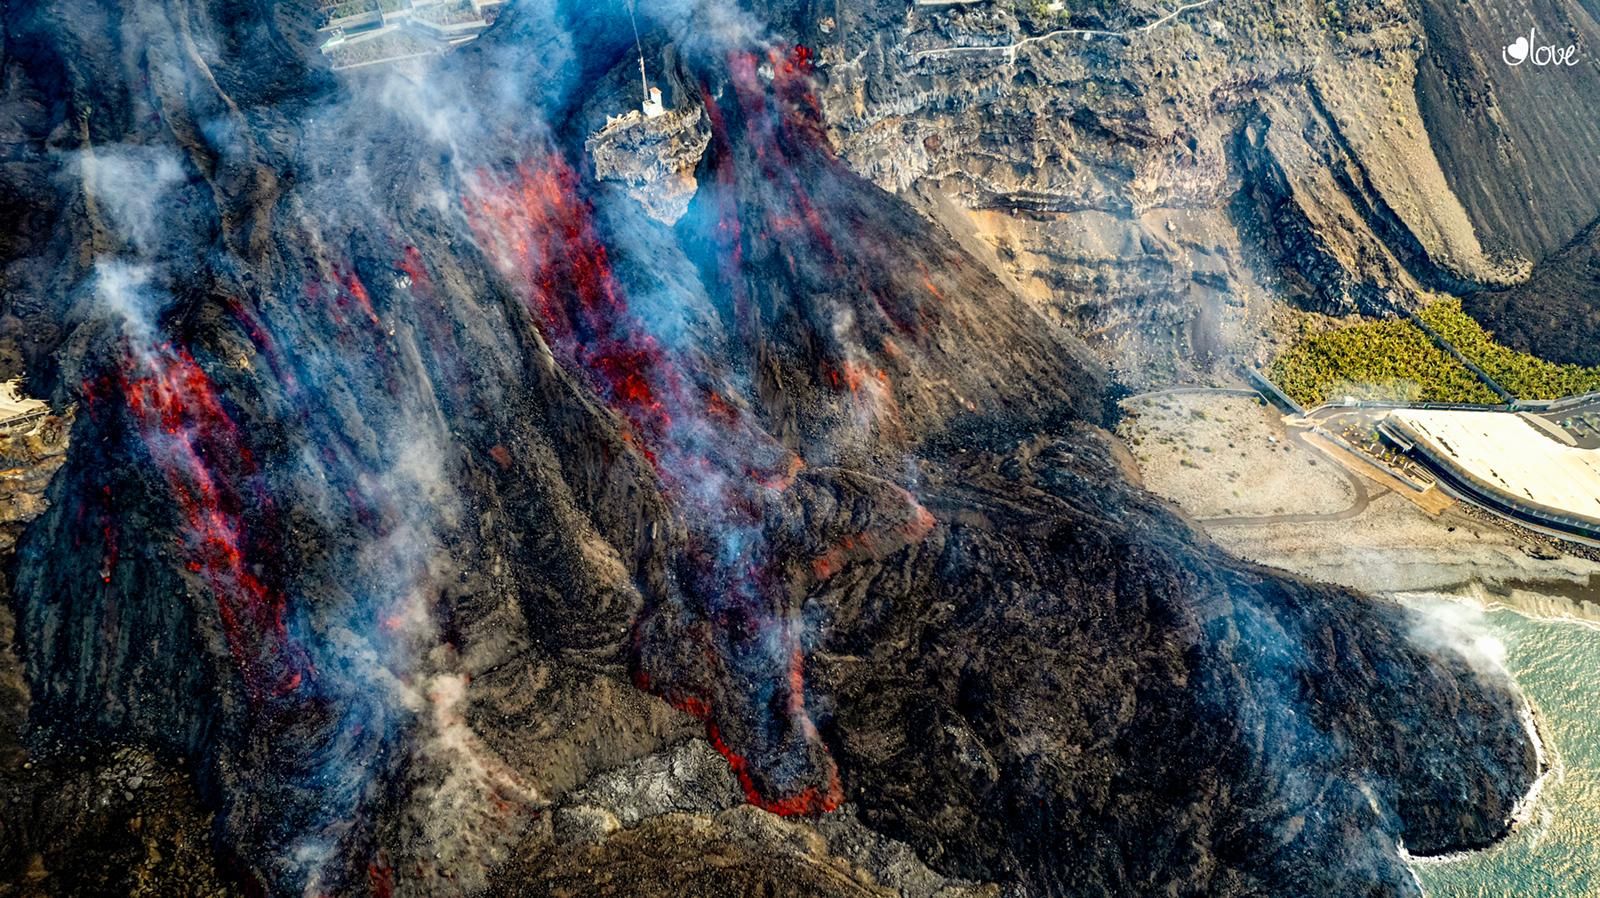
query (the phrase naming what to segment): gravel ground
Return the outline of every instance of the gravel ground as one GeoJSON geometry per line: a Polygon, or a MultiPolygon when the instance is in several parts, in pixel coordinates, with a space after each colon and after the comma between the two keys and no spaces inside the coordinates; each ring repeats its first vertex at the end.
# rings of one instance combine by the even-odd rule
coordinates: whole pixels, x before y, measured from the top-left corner
{"type": "Polygon", "coordinates": [[[1583,583],[1600,576],[1600,563],[1571,555],[1553,553],[1547,544],[1461,512],[1459,505],[1434,518],[1393,492],[1376,497],[1365,513],[1352,520],[1279,524],[1267,526],[1220,526],[1208,528],[1214,540],[1239,556],[1317,579],[1375,592],[1439,590],[1476,582],[1496,589],[1520,582],[1583,583]]]}
{"type": "Polygon", "coordinates": [[[1137,458],[1147,489],[1172,501],[1195,519],[1284,514],[1332,514],[1348,508],[1357,500],[1353,486],[1333,462],[1289,440],[1277,412],[1252,398],[1220,393],[1174,393],[1131,399],[1125,406],[1128,413],[1118,431],[1137,458]]]}
{"type": "Polygon", "coordinates": [[[1354,489],[1337,462],[1289,438],[1276,411],[1249,398],[1217,393],[1177,393],[1130,399],[1119,434],[1129,445],[1148,489],[1172,501],[1203,526],[1217,543],[1242,557],[1308,577],[1374,592],[1437,590],[1477,583],[1498,590],[1525,583],[1600,585],[1600,562],[1562,549],[1553,540],[1509,526],[1457,504],[1435,517],[1375,481],[1364,481],[1371,501],[1365,511],[1349,519],[1297,520],[1293,516],[1337,514],[1354,504],[1354,489]],[[1262,521],[1239,523],[1207,519],[1261,516],[1262,521]]]}

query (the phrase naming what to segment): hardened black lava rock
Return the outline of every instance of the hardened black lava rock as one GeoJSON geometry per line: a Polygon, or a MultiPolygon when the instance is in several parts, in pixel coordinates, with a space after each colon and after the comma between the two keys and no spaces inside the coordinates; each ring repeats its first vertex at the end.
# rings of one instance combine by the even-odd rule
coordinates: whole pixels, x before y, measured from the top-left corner
{"type": "Polygon", "coordinates": [[[590,76],[626,62],[634,41],[624,5],[511,3],[482,39],[426,69],[329,74],[314,61],[316,11],[298,4],[135,2],[7,6],[3,64],[8,138],[0,199],[18,214],[2,246],[7,360],[58,407],[78,405],[67,458],[9,566],[24,747],[0,768],[0,894],[879,894],[907,869],[1039,895],[1415,895],[1398,850],[1438,852],[1492,841],[1537,771],[1510,687],[1411,639],[1398,605],[1292,579],[1230,558],[1139,488],[1103,429],[1107,379],[1075,339],[1023,301],[956,239],[835,157],[822,122],[814,60],[729,4],[639,9],[641,29],[676,42],[683,102],[704,103],[711,136],[688,214],[669,229],[620,189],[590,178],[575,117],[590,76]],[[611,781],[632,814],[562,804],[598,776],[702,738],[720,758],[671,801],[651,776],[611,781]],[[864,851],[847,862],[823,836],[842,814],[864,851]]]}

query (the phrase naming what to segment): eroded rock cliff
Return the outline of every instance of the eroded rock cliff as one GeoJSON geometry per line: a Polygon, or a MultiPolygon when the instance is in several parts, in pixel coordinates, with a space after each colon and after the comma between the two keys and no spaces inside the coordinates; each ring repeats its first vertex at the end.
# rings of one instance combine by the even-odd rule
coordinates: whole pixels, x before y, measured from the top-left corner
{"type": "MultiPolygon", "coordinates": [[[[1417,286],[1464,290],[1516,282],[1533,256],[1520,241],[1485,251],[1479,237],[1500,233],[1498,220],[1469,212],[1455,192],[1472,177],[1439,162],[1495,157],[1478,145],[1455,144],[1461,125],[1435,124],[1437,60],[1457,51],[1430,36],[1439,19],[1472,14],[1383,2],[1073,5],[1063,8],[996,2],[925,4],[887,1],[861,4],[768,4],[801,40],[819,49],[830,132],[851,164],[886,189],[919,196],[923,210],[970,240],[973,250],[1050,316],[1086,338],[1119,377],[1134,387],[1224,373],[1261,354],[1273,331],[1276,304],[1286,299],[1329,313],[1383,313],[1413,306],[1417,286]]],[[[1502,206],[1520,209],[1553,191],[1554,169],[1540,169],[1539,190],[1503,189],[1502,206]]],[[[1572,209],[1552,231],[1569,235],[1593,214],[1572,209]]],[[[1587,146],[1585,125],[1577,127],[1573,150],[1587,146]]],[[[1481,47],[1459,58],[1490,59],[1481,47]]],[[[1480,184],[1473,209],[1486,205],[1480,184]]]]}

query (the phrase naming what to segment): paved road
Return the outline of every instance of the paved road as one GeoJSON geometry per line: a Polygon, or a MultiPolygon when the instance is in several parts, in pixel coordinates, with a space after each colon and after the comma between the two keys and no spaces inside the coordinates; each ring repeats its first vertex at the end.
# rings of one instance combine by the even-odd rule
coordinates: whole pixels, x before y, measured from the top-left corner
{"type": "MultiPolygon", "coordinates": [[[[1129,38],[1136,34],[1148,32],[1169,22],[1189,11],[1210,5],[1215,0],[1198,0],[1182,5],[1157,19],[1124,31],[1064,28],[1021,39],[1009,44],[999,45],[956,46],[923,50],[916,53],[916,59],[965,53],[999,52],[1006,55],[1010,61],[1014,61],[1018,50],[1025,45],[1065,37],[1098,37],[1129,38]]],[[[935,5],[927,3],[920,3],[916,5],[935,5]]]]}
{"type": "Polygon", "coordinates": [[[1120,401],[1124,403],[1154,399],[1170,395],[1200,394],[1229,395],[1243,397],[1262,398],[1259,391],[1247,388],[1236,388],[1180,385],[1126,396],[1120,401]]]}

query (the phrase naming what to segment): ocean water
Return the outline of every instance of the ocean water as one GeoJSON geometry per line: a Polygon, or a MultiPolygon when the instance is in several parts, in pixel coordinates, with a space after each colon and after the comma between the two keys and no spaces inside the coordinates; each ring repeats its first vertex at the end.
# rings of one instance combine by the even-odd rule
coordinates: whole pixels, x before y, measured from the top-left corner
{"type": "Polygon", "coordinates": [[[1504,663],[1535,707],[1550,772],[1519,826],[1504,842],[1490,849],[1441,860],[1413,861],[1413,869],[1428,898],[1595,898],[1600,895],[1600,621],[1590,612],[1564,600],[1519,594],[1479,614],[1473,624],[1485,638],[1504,645],[1504,663]]]}

